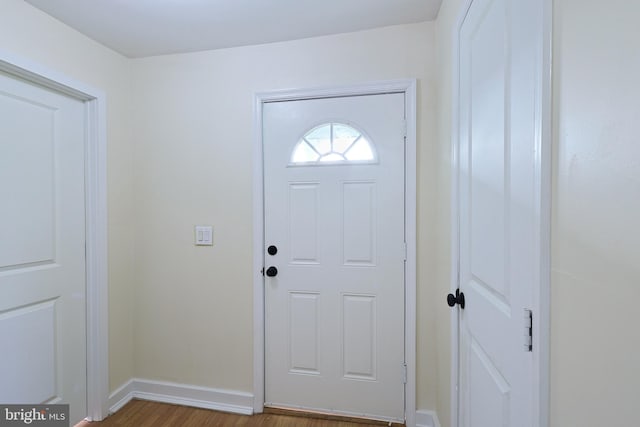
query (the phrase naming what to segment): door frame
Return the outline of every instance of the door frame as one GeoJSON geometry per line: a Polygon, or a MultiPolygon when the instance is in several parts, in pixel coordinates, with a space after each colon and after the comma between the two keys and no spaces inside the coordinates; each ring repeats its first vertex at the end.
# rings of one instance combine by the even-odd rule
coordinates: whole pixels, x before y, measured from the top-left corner
{"type": "MultiPolygon", "coordinates": [[[[537,380],[534,386],[534,426],[549,427],[550,403],[550,297],[551,275],[551,212],[552,190],[552,70],[552,0],[541,0],[542,24],[540,28],[538,52],[542,66],[537,72],[537,85],[540,95],[536,99],[536,117],[535,122],[537,155],[535,164],[537,209],[536,213],[538,220],[536,242],[538,249],[539,280],[535,281],[539,286],[534,289],[533,310],[536,315],[533,322],[534,360],[533,373],[537,380]]],[[[452,72],[451,171],[451,266],[450,291],[455,292],[459,287],[459,203],[460,199],[459,186],[459,152],[460,64],[460,32],[465,18],[474,0],[462,0],[456,22],[452,29],[452,72]]],[[[450,318],[451,330],[451,380],[450,384],[451,414],[451,425],[455,427],[459,426],[459,323],[458,310],[451,310],[450,318]]]]}
{"type": "Polygon", "coordinates": [[[264,190],[262,113],[264,104],[274,102],[353,96],[398,93],[405,94],[406,136],[405,165],[405,240],[407,244],[407,259],[405,265],[405,360],[407,367],[407,381],[405,385],[405,417],[407,426],[415,426],[416,400],[416,237],[416,91],[417,82],[413,79],[403,79],[352,85],[264,92],[256,93],[254,97],[254,130],[255,134],[253,156],[253,231],[254,235],[253,266],[254,365],[253,369],[254,413],[263,413],[265,397],[265,336],[264,277],[261,272],[264,265],[264,190]]]}
{"type": "Polygon", "coordinates": [[[106,135],[106,97],[103,91],[77,81],[37,63],[0,49],[0,71],[84,102],[87,127],[85,138],[85,182],[86,282],[86,320],[87,334],[86,349],[87,371],[87,419],[98,421],[108,416],[109,379],[108,374],[108,280],[107,247],[107,181],[106,168],[107,164],[106,135]]]}

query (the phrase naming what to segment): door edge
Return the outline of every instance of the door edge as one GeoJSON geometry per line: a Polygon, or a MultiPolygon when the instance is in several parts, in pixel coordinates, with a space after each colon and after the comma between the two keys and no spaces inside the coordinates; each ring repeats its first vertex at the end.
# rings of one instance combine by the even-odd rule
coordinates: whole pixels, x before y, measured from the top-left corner
{"type": "Polygon", "coordinates": [[[100,421],[108,415],[109,377],[108,370],[108,274],[107,251],[107,200],[106,97],[104,92],[68,77],[47,67],[4,50],[0,50],[0,71],[63,94],[84,102],[87,127],[85,137],[85,168],[86,264],[86,308],[87,418],[91,420],[100,421]]]}
{"type": "Polygon", "coordinates": [[[407,123],[405,161],[405,239],[407,246],[407,259],[405,265],[405,362],[407,366],[407,381],[405,385],[405,420],[408,427],[415,427],[416,407],[416,286],[417,190],[416,138],[417,108],[417,81],[413,79],[399,79],[343,86],[333,86],[304,89],[282,90],[254,93],[253,195],[253,292],[254,340],[253,379],[254,413],[262,413],[264,409],[265,395],[265,335],[264,278],[261,271],[264,266],[263,248],[264,244],[264,188],[262,114],[264,104],[271,102],[395,93],[403,93],[405,97],[405,118],[407,123]]]}

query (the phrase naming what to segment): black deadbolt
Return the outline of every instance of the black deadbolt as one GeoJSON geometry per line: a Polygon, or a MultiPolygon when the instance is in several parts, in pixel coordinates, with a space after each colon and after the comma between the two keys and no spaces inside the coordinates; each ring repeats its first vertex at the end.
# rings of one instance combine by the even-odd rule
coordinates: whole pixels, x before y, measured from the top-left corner
{"type": "Polygon", "coordinates": [[[455,295],[451,294],[451,293],[447,295],[447,302],[450,307],[454,307],[457,304],[459,304],[461,309],[465,309],[465,300],[464,293],[460,292],[458,288],[455,295]]]}
{"type": "Polygon", "coordinates": [[[267,267],[266,274],[269,277],[275,277],[278,273],[278,271],[276,267],[274,266],[272,266],[268,268],[267,267]]]}
{"type": "Polygon", "coordinates": [[[278,250],[276,246],[272,245],[270,245],[267,250],[268,254],[273,256],[273,255],[277,254],[278,250]]]}

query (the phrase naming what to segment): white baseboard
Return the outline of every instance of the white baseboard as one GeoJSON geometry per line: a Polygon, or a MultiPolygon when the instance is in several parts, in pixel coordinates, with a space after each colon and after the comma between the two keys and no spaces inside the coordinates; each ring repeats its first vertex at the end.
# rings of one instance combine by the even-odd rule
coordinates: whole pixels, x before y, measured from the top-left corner
{"type": "Polygon", "coordinates": [[[416,427],[440,427],[440,424],[437,415],[435,411],[421,410],[417,410],[416,413],[416,427]]]}
{"type": "Polygon", "coordinates": [[[126,382],[113,392],[109,395],[109,415],[115,413],[130,401],[133,397],[133,385],[134,381],[133,379],[126,382]]]}
{"type": "MultiPolygon", "coordinates": [[[[125,383],[113,392],[109,398],[110,414],[115,413],[134,398],[201,408],[217,410],[227,412],[249,415],[253,413],[253,395],[250,393],[209,388],[191,385],[134,378],[125,383]]],[[[441,427],[435,411],[418,410],[415,418],[417,427],[441,427]]]]}
{"type": "Polygon", "coordinates": [[[253,397],[251,393],[217,389],[191,385],[149,380],[134,378],[124,384],[112,393],[109,398],[110,413],[115,413],[133,398],[201,408],[248,415],[253,414],[253,397]]]}

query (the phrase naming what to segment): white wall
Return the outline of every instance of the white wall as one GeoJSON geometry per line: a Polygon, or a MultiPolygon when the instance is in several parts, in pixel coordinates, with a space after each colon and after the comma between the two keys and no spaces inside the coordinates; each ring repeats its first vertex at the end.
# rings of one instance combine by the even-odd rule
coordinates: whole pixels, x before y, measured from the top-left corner
{"type": "Polygon", "coordinates": [[[132,290],[133,280],[133,238],[131,217],[133,204],[132,179],[132,151],[130,143],[129,102],[130,76],[130,60],[89,39],[29,5],[21,0],[0,0],[0,49],[38,63],[74,79],[103,90],[107,96],[108,178],[109,276],[109,340],[110,348],[109,359],[111,388],[115,387],[133,375],[132,290]]]}
{"type": "Polygon", "coordinates": [[[435,100],[433,23],[422,23],[283,43],[133,60],[134,164],[136,268],[135,321],[135,375],[141,378],[170,381],[233,390],[252,392],[253,335],[252,322],[252,191],[253,97],[256,92],[355,83],[398,78],[418,78],[419,247],[418,300],[418,408],[433,409],[435,402],[435,329],[433,308],[435,160],[434,153],[434,122],[435,100]],[[214,247],[193,246],[193,225],[211,223],[214,227],[214,247]]]}
{"type": "Polygon", "coordinates": [[[554,1],[554,162],[552,290],[551,407],[552,427],[577,426],[640,426],[639,396],[640,372],[640,338],[636,305],[640,298],[640,87],[638,80],[640,73],[640,3],[636,1],[614,0],[603,2],[576,0],[554,1]]]}
{"type": "MultiPolygon", "coordinates": [[[[640,74],[640,33],[636,20],[640,13],[640,3],[623,0],[604,2],[576,0],[554,1],[553,162],[551,339],[551,427],[583,426],[587,427],[640,425],[638,402],[640,335],[636,328],[635,304],[640,298],[640,146],[638,139],[640,132],[640,86],[637,79],[640,74]]],[[[439,165],[437,229],[441,231],[438,235],[438,260],[437,281],[440,295],[448,289],[449,229],[451,122],[451,35],[463,1],[444,0],[436,25],[438,69],[438,129],[439,165]]],[[[449,414],[450,320],[448,310],[438,307],[438,414],[443,427],[450,426],[449,414]]]]}

